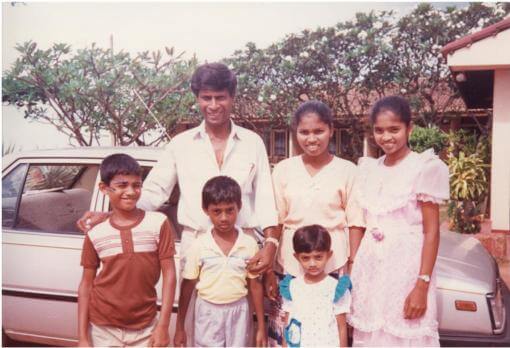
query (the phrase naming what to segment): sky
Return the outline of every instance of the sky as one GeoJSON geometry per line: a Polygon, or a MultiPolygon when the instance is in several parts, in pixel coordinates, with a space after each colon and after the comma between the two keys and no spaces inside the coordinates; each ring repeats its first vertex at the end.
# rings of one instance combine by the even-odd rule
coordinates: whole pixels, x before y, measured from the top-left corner
{"type": "MultiPolygon", "coordinates": [[[[229,56],[236,50],[241,49],[249,42],[254,42],[259,47],[263,48],[283,38],[288,34],[319,27],[328,27],[353,18],[356,12],[367,12],[371,10],[396,10],[398,14],[408,13],[417,4],[409,2],[257,2],[123,2],[97,3],[57,2],[50,3],[34,2],[17,3],[13,7],[11,2],[2,3],[2,72],[10,68],[17,57],[14,45],[30,40],[36,42],[40,48],[49,48],[54,43],[68,43],[75,49],[89,47],[93,43],[100,47],[106,48],[110,46],[110,37],[113,36],[113,46],[115,51],[123,50],[135,54],[142,51],[162,50],[166,46],[175,48],[176,52],[184,51],[187,58],[196,53],[199,62],[212,62],[229,56]]],[[[10,106],[2,106],[2,143],[26,150],[69,146],[68,139],[49,125],[24,120],[22,111],[10,106]]]]}

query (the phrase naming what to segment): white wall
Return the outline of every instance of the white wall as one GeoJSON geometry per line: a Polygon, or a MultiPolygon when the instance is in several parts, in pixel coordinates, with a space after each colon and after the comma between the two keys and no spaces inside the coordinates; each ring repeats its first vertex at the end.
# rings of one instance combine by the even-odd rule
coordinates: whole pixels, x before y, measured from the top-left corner
{"type": "MultiPolygon", "coordinates": [[[[492,149],[491,186],[491,217],[493,230],[499,230],[510,231],[510,69],[495,70],[494,93],[493,118],[492,149]]],[[[510,34],[510,30],[505,31],[510,34]]],[[[510,50],[510,45],[506,47],[510,50]]]]}

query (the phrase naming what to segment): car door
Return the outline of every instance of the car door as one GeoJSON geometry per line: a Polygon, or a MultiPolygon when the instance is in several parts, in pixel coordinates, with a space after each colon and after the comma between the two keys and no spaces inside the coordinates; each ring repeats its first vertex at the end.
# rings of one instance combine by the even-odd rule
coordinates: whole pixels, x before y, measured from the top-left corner
{"type": "Polygon", "coordinates": [[[2,306],[3,328],[10,337],[19,340],[36,342],[53,345],[74,345],[77,331],[77,290],[81,276],[80,258],[84,235],[76,229],[75,222],[86,210],[102,210],[104,202],[97,192],[99,160],[60,159],[41,159],[34,158],[18,160],[4,171],[2,182],[3,191],[2,196],[2,306]]]}

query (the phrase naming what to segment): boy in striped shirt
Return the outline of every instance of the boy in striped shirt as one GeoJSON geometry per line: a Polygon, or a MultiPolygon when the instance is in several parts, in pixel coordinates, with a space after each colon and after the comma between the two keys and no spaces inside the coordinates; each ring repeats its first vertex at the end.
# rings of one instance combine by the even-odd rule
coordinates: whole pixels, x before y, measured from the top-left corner
{"type": "Polygon", "coordinates": [[[169,326],[176,285],[174,256],[175,248],[172,228],[165,215],[158,212],[146,212],[135,207],[140,196],[142,184],[141,169],[136,160],[126,154],[113,154],[104,159],[100,167],[101,182],[99,186],[101,191],[108,196],[112,212],[107,220],[95,226],[88,232],[84,242],[81,261],[83,273],[78,292],[78,324],[79,346],[167,346],[169,342],[169,326]],[[157,299],[156,286],[161,273],[163,278],[161,313],[157,318],[157,299]],[[97,275],[98,266],[103,267],[97,275]]]}

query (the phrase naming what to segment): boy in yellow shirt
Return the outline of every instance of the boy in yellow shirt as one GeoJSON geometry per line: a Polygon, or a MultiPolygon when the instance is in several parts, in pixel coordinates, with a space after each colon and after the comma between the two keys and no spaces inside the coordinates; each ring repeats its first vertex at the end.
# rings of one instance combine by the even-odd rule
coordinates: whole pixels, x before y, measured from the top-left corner
{"type": "Polygon", "coordinates": [[[241,189],[236,181],[226,176],[218,176],[207,181],[202,192],[202,208],[211,220],[213,226],[207,232],[196,239],[187,253],[182,282],[176,331],[174,342],[175,346],[186,346],[186,335],[184,327],[185,318],[192,291],[196,286],[197,298],[195,306],[195,323],[194,334],[196,346],[251,346],[249,329],[252,318],[247,297],[249,288],[257,319],[256,346],[266,346],[266,336],[263,309],[263,288],[256,275],[248,273],[245,263],[258,252],[258,246],[254,238],[244,233],[242,229],[234,225],[241,206],[241,189]]]}

